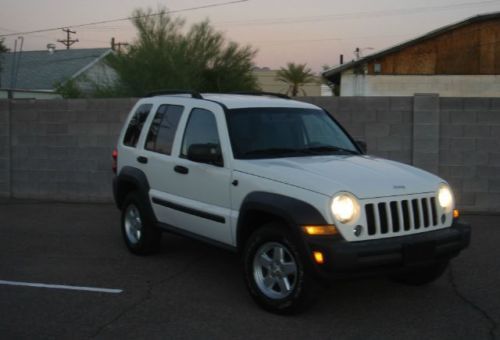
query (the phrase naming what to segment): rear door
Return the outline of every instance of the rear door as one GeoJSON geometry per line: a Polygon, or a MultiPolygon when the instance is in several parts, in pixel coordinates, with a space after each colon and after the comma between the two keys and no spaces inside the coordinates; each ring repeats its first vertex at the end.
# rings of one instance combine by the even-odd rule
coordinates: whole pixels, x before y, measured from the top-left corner
{"type": "Polygon", "coordinates": [[[148,176],[154,184],[150,191],[151,200],[156,215],[161,222],[193,234],[226,244],[233,244],[230,225],[230,182],[231,178],[229,141],[226,133],[227,129],[223,109],[217,104],[193,99],[175,103],[176,99],[169,99],[169,105],[163,108],[160,104],[152,122],[143,148],[148,160],[148,176]],[[187,159],[187,150],[191,144],[212,144],[219,145],[223,156],[223,166],[194,162],[187,159]]]}

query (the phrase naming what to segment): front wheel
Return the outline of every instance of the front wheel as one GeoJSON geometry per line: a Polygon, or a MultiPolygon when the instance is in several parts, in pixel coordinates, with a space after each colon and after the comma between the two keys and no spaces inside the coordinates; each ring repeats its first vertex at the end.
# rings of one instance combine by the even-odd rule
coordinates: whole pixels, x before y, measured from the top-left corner
{"type": "Polygon", "coordinates": [[[274,313],[287,314],[300,312],[312,302],[315,295],[316,284],[314,280],[304,267],[303,259],[300,255],[286,228],[280,225],[271,223],[260,228],[252,234],[247,243],[243,254],[245,277],[247,287],[253,299],[263,308],[274,313]]]}

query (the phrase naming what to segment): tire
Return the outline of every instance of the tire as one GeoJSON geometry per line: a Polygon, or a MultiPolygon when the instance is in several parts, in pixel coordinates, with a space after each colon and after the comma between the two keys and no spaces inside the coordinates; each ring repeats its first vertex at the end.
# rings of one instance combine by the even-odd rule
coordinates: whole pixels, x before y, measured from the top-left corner
{"type": "Polygon", "coordinates": [[[413,286],[421,286],[432,283],[443,275],[446,270],[448,265],[448,261],[443,262],[439,262],[434,264],[421,267],[410,270],[399,272],[393,273],[388,276],[393,281],[402,284],[413,286]]]}
{"type": "Polygon", "coordinates": [[[146,213],[145,204],[137,192],[131,192],[125,198],[122,210],[121,225],[122,234],[127,247],[133,253],[139,255],[145,255],[153,253],[159,250],[161,238],[161,233],[160,229],[156,227],[151,219],[146,213]]]}
{"type": "Polygon", "coordinates": [[[279,314],[293,314],[298,313],[309,307],[314,300],[319,287],[304,265],[304,259],[300,254],[291,236],[284,226],[276,223],[271,223],[263,226],[252,234],[245,245],[243,256],[245,281],[250,294],[257,304],[268,311],[279,314]]]}

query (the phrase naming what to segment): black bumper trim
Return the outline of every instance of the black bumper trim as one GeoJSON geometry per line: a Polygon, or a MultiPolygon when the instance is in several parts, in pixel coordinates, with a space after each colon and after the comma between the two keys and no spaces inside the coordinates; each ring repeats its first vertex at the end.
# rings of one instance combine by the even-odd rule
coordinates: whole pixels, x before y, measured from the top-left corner
{"type": "Polygon", "coordinates": [[[320,275],[328,275],[341,276],[345,274],[365,274],[395,270],[433,263],[446,261],[458,255],[470,242],[470,225],[455,221],[452,226],[448,228],[416,234],[389,238],[355,242],[323,240],[319,238],[309,237],[306,241],[306,245],[310,253],[314,251],[322,251],[326,262],[322,265],[314,265],[320,275]]]}

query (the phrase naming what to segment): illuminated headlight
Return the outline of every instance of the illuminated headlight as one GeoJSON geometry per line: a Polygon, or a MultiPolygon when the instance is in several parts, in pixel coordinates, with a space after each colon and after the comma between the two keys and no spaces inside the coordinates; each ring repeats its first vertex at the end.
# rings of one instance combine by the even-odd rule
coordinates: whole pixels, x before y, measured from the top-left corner
{"type": "Polygon", "coordinates": [[[441,184],[438,191],[438,201],[440,206],[445,212],[449,212],[452,210],[453,206],[453,195],[449,186],[445,184],[441,184]]]}
{"type": "Polygon", "coordinates": [[[334,216],[337,221],[343,224],[349,224],[355,221],[359,218],[360,211],[360,207],[357,199],[352,194],[346,193],[339,193],[332,199],[331,209],[334,216]]]}

